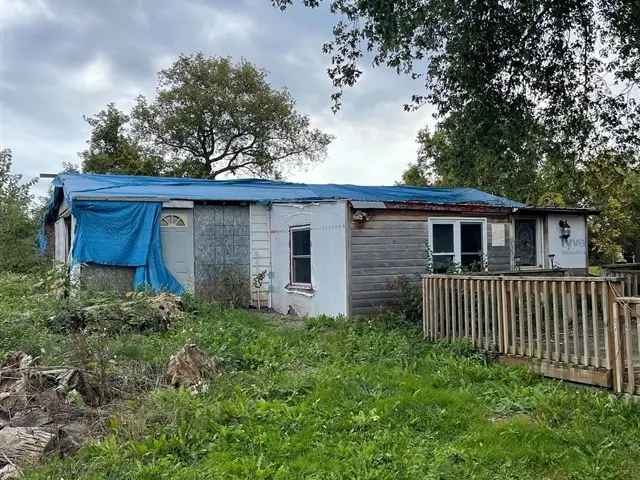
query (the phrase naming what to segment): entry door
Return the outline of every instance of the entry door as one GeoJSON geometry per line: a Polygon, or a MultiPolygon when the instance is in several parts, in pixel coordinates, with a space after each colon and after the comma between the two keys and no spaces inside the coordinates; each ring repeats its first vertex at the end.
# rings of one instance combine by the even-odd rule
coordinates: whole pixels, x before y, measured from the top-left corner
{"type": "Polygon", "coordinates": [[[171,208],[162,210],[160,222],[161,237],[163,256],[167,268],[182,285],[186,289],[192,292],[194,291],[194,244],[193,209],[175,209],[171,208]]]}
{"type": "Polygon", "coordinates": [[[537,242],[537,219],[515,219],[515,252],[514,254],[516,266],[538,266],[537,253],[538,249],[537,242]]]}

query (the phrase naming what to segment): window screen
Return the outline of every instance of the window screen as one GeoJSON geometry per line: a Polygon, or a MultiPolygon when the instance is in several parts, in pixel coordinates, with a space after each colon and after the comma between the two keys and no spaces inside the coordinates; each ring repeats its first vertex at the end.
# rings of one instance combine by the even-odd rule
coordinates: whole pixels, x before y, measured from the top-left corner
{"type": "Polygon", "coordinates": [[[433,249],[432,253],[433,269],[435,273],[445,273],[454,262],[454,224],[433,224],[433,249]]]}
{"type": "Polygon", "coordinates": [[[307,285],[311,284],[311,251],[310,226],[304,226],[302,227],[292,227],[290,233],[291,257],[291,284],[303,284],[307,285]]]}
{"type": "Polygon", "coordinates": [[[482,224],[478,223],[462,223],[460,227],[461,253],[461,265],[464,267],[481,267],[482,263],[483,242],[482,241],[482,224]]]}

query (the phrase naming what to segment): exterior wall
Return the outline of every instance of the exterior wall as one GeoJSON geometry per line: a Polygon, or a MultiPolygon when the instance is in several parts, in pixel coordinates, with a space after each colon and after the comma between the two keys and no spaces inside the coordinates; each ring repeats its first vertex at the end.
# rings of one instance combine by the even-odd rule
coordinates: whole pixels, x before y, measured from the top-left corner
{"type": "Polygon", "coordinates": [[[272,307],[277,311],[283,313],[294,313],[301,316],[328,315],[348,315],[347,258],[348,253],[347,216],[348,209],[345,201],[307,204],[273,204],[271,211],[271,227],[272,307]],[[290,287],[290,253],[289,238],[290,226],[311,225],[311,290],[298,289],[290,287]]]}
{"type": "Polygon", "coordinates": [[[118,293],[124,293],[132,290],[134,270],[134,267],[123,267],[89,264],[81,264],[79,272],[80,285],[83,289],[99,291],[110,291],[118,293]]]}
{"type": "Polygon", "coordinates": [[[231,285],[228,279],[232,276],[243,284],[239,287],[246,291],[246,303],[249,302],[250,259],[249,206],[231,205],[195,205],[194,210],[195,281],[195,295],[211,301],[222,295],[223,290],[231,285]]]}
{"type": "Polygon", "coordinates": [[[361,223],[351,221],[351,314],[361,314],[396,305],[399,297],[399,292],[394,283],[404,276],[416,281],[426,272],[427,217],[425,212],[405,210],[367,210],[368,221],[361,223]]]}
{"type": "Polygon", "coordinates": [[[512,260],[512,225],[510,217],[491,217],[487,219],[487,258],[488,270],[494,272],[511,270],[512,260]]]}
{"type": "Polygon", "coordinates": [[[351,267],[350,272],[351,298],[350,302],[352,314],[362,314],[372,312],[397,305],[400,294],[397,283],[403,276],[416,283],[427,268],[426,250],[428,219],[442,217],[459,218],[470,217],[487,219],[487,262],[489,271],[509,271],[511,266],[511,218],[507,215],[486,214],[480,213],[428,212],[417,210],[372,209],[366,211],[369,220],[363,223],[351,221],[351,267]],[[504,238],[500,238],[502,232],[504,238]]]}
{"type": "Polygon", "coordinates": [[[588,268],[588,245],[586,217],[583,215],[548,214],[546,218],[545,239],[546,251],[546,255],[555,254],[554,264],[564,269],[573,270],[578,273],[583,272],[588,268]],[[564,242],[561,236],[561,229],[559,224],[562,220],[566,221],[570,227],[570,235],[564,242]]]}
{"type": "Polygon", "coordinates": [[[59,263],[66,263],[69,250],[67,226],[64,218],[59,218],[54,225],[55,246],[54,249],[54,260],[59,263]]]}
{"type": "Polygon", "coordinates": [[[250,204],[250,238],[251,260],[250,266],[252,282],[251,290],[252,294],[251,299],[252,305],[264,307],[264,306],[271,307],[270,287],[271,285],[271,260],[270,237],[270,211],[267,206],[259,204],[250,204]],[[268,272],[263,281],[262,288],[259,290],[253,286],[253,278],[257,275],[264,271],[268,272]]]}

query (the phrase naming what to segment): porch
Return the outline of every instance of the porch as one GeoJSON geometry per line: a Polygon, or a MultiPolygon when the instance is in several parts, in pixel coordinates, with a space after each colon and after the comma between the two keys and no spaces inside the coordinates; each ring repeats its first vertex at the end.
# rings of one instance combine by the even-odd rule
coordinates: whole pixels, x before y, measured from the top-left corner
{"type": "Polygon", "coordinates": [[[526,364],[543,375],[555,378],[609,388],[618,393],[640,394],[640,298],[633,287],[638,285],[639,270],[627,277],[569,277],[521,275],[424,275],[423,280],[423,325],[425,337],[434,340],[469,340],[479,349],[494,353],[501,362],[526,364]]]}

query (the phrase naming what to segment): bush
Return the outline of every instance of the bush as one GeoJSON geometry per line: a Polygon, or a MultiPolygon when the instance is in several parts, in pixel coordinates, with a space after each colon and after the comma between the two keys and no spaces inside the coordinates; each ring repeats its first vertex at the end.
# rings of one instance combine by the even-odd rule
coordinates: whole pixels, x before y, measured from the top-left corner
{"type": "Polygon", "coordinates": [[[402,276],[391,281],[391,288],[399,291],[399,302],[397,308],[398,313],[402,322],[414,325],[421,324],[423,312],[422,305],[422,290],[419,282],[407,276],[402,276]]]}

